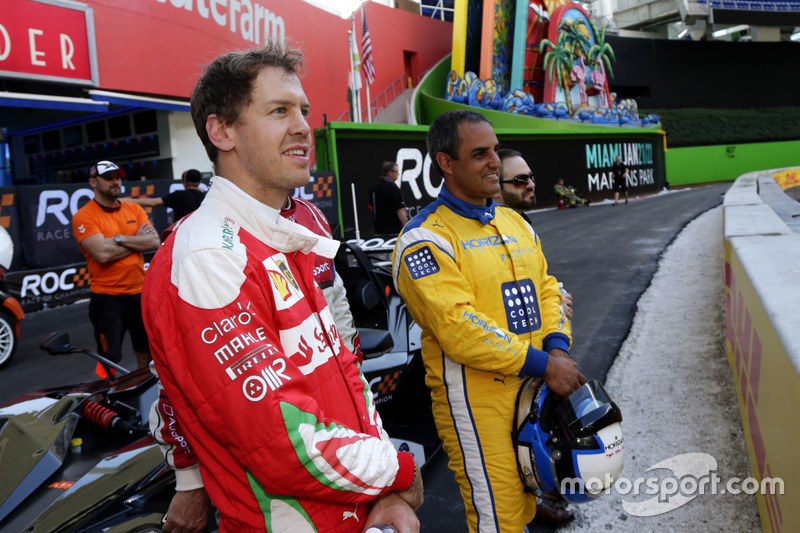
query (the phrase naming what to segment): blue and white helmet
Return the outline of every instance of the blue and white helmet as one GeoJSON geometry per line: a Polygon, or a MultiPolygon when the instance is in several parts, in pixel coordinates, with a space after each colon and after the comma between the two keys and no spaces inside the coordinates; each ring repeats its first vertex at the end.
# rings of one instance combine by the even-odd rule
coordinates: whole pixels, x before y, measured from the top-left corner
{"type": "Polygon", "coordinates": [[[526,487],[551,500],[581,503],[593,500],[606,492],[621,473],[623,468],[624,442],[621,427],[622,415],[617,405],[612,401],[599,381],[593,380],[586,383],[565,400],[558,397],[540,379],[530,378],[523,384],[518,397],[515,421],[514,443],[516,447],[519,473],[526,487]]]}

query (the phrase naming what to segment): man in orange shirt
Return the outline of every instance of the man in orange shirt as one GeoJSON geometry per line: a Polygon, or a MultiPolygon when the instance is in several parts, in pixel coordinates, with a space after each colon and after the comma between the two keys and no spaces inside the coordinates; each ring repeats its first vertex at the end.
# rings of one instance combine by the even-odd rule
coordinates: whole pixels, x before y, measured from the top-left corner
{"type": "Polygon", "coordinates": [[[121,180],[127,174],[111,161],[100,161],[90,169],[89,183],[94,192],[94,198],[76,212],[72,219],[73,233],[87,261],[91,286],[89,313],[98,347],[98,352],[114,362],[119,362],[122,356],[121,345],[125,332],[130,331],[133,348],[139,367],[146,365],[150,355],[147,336],[143,323],[141,308],[141,295],[144,276],[144,252],[157,249],[160,244],[159,237],[142,207],[134,203],[120,202],[121,180]]]}

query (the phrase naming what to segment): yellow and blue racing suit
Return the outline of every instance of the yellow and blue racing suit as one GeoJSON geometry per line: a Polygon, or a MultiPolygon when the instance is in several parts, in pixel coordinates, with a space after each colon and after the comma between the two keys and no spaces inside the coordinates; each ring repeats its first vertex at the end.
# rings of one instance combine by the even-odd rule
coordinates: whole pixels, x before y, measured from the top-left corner
{"type": "Polygon", "coordinates": [[[547,367],[549,349],[559,348],[567,351],[571,342],[570,326],[563,313],[558,282],[549,274],[538,236],[517,212],[489,201],[487,206],[477,206],[458,199],[444,187],[437,200],[426,207],[404,227],[393,254],[394,283],[422,331],[422,355],[426,370],[426,382],[432,393],[434,417],[462,495],[471,532],[521,532],[535,514],[535,496],[525,492],[517,470],[516,454],[511,437],[517,393],[525,376],[543,376],[547,367]]]}

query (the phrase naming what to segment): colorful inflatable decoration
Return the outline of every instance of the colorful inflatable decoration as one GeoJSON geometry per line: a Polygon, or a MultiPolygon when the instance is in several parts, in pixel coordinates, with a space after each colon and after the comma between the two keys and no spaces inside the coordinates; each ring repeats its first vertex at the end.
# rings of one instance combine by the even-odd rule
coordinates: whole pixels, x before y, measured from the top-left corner
{"type": "Polygon", "coordinates": [[[607,27],[598,31],[593,21],[580,5],[572,3],[559,7],[553,15],[547,39],[541,41],[540,48],[544,52],[544,61],[546,76],[544,99],[548,101],[563,101],[571,111],[586,105],[612,107],[608,85],[608,73],[613,73],[610,61],[615,60],[613,49],[605,40],[607,27]]]}
{"type": "Polygon", "coordinates": [[[507,112],[521,114],[533,115],[535,106],[533,98],[524,91],[520,89],[517,89],[508,93],[502,99],[502,103],[501,110],[507,112]]]}
{"type": "Polygon", "coordinates": [[[482,79],[493,79],[503,92],[507,92],[510,84],[513,41],[513,28],[515,8],[515,0],[483,0],[483,13],[480,40],[480,61],[479,74],[482,79]]]}
{"type": "Polygon", "coordinates": [[[543,56],[540,52],[540,43],[546,36],[550,18],[549,14],[542,0],[529,0],[525,49],[524,78],[524,90],[537,100],[542,101],[544,92],[544,83],[545,79],[543,65],[543,56]]]}
{"type": "Polygon", "coordinates": [[[609,80],[613,73],[612,63],[616,61],[613,49],[606,39],[607,26],[599,30],[581,5],[563,0],[456,0],[455,5],[453,57],[446,92],[447,100],[479,107],[558,120],[614,125],[651,126],[658,122],[651,116],[640,120],[637,103],[629,98],[617,102],[609,87],[609,80]],[[521,28],[526,34],[516,34],[521,28]]]}

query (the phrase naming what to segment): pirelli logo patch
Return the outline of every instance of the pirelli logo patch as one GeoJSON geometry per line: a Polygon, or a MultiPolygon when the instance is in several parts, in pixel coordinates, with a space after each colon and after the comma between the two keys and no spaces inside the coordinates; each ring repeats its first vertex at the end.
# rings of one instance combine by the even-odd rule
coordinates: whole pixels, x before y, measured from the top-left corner
{"type": "Polygon", "coordinates": [[[411,275],[412,279],[416,280],[440,272],[440,268],[428,245],[405,256],[404,260],[408,270],[411,275]]]}

